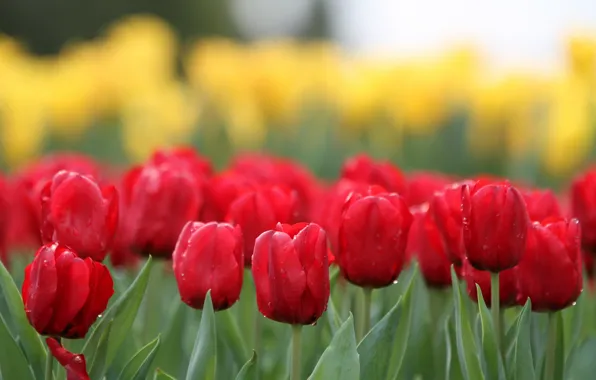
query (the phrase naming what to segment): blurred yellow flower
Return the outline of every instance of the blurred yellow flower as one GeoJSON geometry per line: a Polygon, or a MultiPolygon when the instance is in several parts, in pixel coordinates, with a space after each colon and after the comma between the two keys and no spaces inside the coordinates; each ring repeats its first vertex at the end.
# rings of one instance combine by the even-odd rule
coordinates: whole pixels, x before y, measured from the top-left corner
{"type": "Polygon", "coordinates": [[[567,46],[571,69],[576,74],[588,80],[596,81],[596,32],[591,33],[584,33],[571,36],[567,46]]]}

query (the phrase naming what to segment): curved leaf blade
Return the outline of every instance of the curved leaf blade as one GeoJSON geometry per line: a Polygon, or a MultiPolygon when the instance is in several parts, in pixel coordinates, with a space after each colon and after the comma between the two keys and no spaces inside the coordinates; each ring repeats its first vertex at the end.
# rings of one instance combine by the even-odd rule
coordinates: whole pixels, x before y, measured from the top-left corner
{"type": "Polygon", "coordinates": [[[199,379],[206,380],[216,380],[216,365],[217,361],[216,348],[217,344],[214,312],[210,292],[209,290],[205,299],[198,333],[195,342],[188,369],[186,379],[191,380],[199,379]]]}
{"type": "Polygon", "coordinates": [[[504,379],[505,373],[502,357],[497,342],[496,332],[495,331],[492,316],[484,300],[480,286],[476,284],[478,299],[478,304],[481,327],[481,339],[485,362],[487,367],[487,371],[490,377],[494,379],[504,379]]]}
{"type": "Polygon", "coordinates": [[[160,343],[160,337],[158,337],[140,349],[129,361],[125,366],[119,377],[122,380],[139,380],[146,379],[150,369],[150,367],[157,353],[160,343]]]}
{"type": "Polygon", "coordinates": [[[236,380],[252,380],[256,379],[257,369],[257,353],[253,350],[252,356],[242,367],[236,377],[236,380]]]}
{"type": "Polygon", "coordinates": [[[35,380],[28,364],[27,359],[16,342],[11,335],[5,322],[4,318],[0,315],[0,371],[3,379],[35,380]]]}

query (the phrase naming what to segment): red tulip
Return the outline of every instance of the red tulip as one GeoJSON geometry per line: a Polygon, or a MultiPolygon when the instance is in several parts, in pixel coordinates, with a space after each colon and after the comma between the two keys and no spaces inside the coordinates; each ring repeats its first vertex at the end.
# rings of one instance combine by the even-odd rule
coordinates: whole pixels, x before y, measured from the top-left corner
{"type": "Polygon", "coordinates": [[[60,171],[46,185],[42,191],[41,197],[42,211],[42,222],[41,229],[43,243],[58,242],[67,246],[76,252],[81,258],[90,257],[97,261],[103,261],[109,249],[117,227],[118,219],[118,196],[114,186],[108,186],[101,189],[93,178],[74,172],[60,171]]]}
{"type": "Polygon", "coordinates": [[[231,224],[213,222],[205,224],[200,222],[188,222],[182,231],[173,254],[173,269],[182,301],[192,307],[198,309],[202,309],[207,293],[210,289],[214,310],[223,310],[232,306],[239,298],[242,286],[244,265],[242,234],[239,227],[234,228],[231,224]]]}
{"type": "Polygon", "coordinates": [[[557,198],[551,190],[536,190],[524,192],[523,194],[529,217],[531,221],[540,221],[554,217],[563,217],[561,209],[557,198]]]}
{"type": "Polygon", "coordinates": [[[406,259],[405,252],[408,233],[413,219],[403,198],[395,193],[387,193],[364,195],[353,193],[347,201],[341,220],[339,235],[339,250],[337,256],[337,262],[345,278],[352,283],[362,287],[380,288],[390,285],[398,278],[406,259]]]}
{"type": "Polygon", "coordinates": [[[110,273],[104,265],[89,258],[82,259],[68,248],[57,243],[43,245],[37,253],[33,261],[26,267],[22,293],[27,318],[33,327],[42,335],[59,336],[72,339],[84,337],[90,327],[101,313],[105,310],[109,300],[113,293],[113,283],[110,273]]]}
{"type": "Polygon", "coordinates": [[[378,185],[390,192],[394,192],[404,195],[407,189],[406,180],[402,172],[394,165],[387,161],[382,161],[376,162],[366,155],[362,154],[346,160],[342,169],[341,178],[349,179],[354,181],[366,183],[370,185],[378,185]]]}
{"type": "Polygon", "coordinates": [[[128,214],[125,224],[126,233],[133,248],[141,254],[170,258],[174,249],[179,235],[186,222],[197,220],[203,201],[200,180],[185,165],[176,165],[174,161],[158,164],[148,164],[140,168],[133,168],[124,179],[124,206],[128,214]]]}
{"type": "Polygon", "coordinates": [[[278,223],[292,223],[296,218],[296,210],[297,200],[294,192],[288,192],[277,186],[272,187],[266,186],[254,191],[246,192],[240,196],[230,205],[226,219],[230,223],[239,225],[242,229],[244,240],[244,254],[245,266],[250,267],[255,239],[263,232],[275,228],[278,223]]]}
{"type": "Polygon", "coordinates": [[[7,256],[7,234],[9,226],[9,208],[8,193],[8,189],[2,177],[0,177],[0,259],[6,266],[8,257],[7,256]]]}
{"type": "MultiPolygon", "coordinates": [[[[492,298],[491,297],[491,272],[478,270],[471,266],[468,260],[465,260],[463,266],[462,273],[467,285],[467,291],[470,297],[475,302],[479,301],[477,293],[476,284],[480,287],[485,302],[488,307],[491,307],[492,298]]],[[[517,294],[516,281],[517,281],[515,268],[499,271],[499,299],[501,307],[509,307],[515,305],[517,294]]]]}
{"type": "Polygon", "coordinates": [[[86,363],[84,355],[71,353],[67,350],[54,338],[46,338],[46,342],[53,357],[65,368],[67,380],[91,380],[86,369],[86,363]]]}
{"type": "Polygon", "coordinates": [[[595,272],[595,260],[591,253],[584,250],[582,250],[582,253],[583,267],[586,272],[586,274],[590,279],[594,278],[595,272]]]}
{"type": "Polygon", "coordinates": [[[217,221],[218,222],[224,221],[230,206],[238,196],[246,192],[253,191],[258,187],[257,183],[253,180],[245,176],[234,172],[228,171],[209,179],[205,187],[205,201],[201,216],[201,220],[205,222],[217,221]]]}
{"type": "Polygon", "coordinates": [[[462,189],[462,207],[464,238],[467,258],[475,269],[499,272],[513,267],[518,264],[525,250],[527,230],[530,222],[523,197],[517,189],[508,184],[492,184],[484,186],[478,182],[475,186],[465,185],[462,189]]]}
{"type": "Polygon", "coordinates": [[[518,302],[523,305],[529,297],[532,302],[532,310],[537,311],[555,311],[563,309],[573,304],[579,296],[583,288],[582,263],[580,241],[580,226],[577,220],[554,219],[545,221],[541,223],[535,222],[529,230],[526,252],[522,260],[516,268],[518,280],[518,302]]]}
{"type": "Polygon", "coordinates": [[[461,186],[471,182],[467,182],[456,183],[446,187],[441,192],[436,192],[429,202],[429,213],[435,222],[438,229],[445,243],[448,257],[454,265],[461,267],[463,263],[465,255],[465,248],[463,236],[463,224],[461,202],[461,186]]]}
{"type": "Polygon", "coordinates": [[[205,178],[211,176],[213,171],[211,164],[208,159],[201,157],[192,147],[179,147],[174,149],[164,150],[159,150],[153,153],[149,161],[150,164],[160,165],[163,164],[171,164],[178,167],[183,166],[194,174],[198,178],[205,178]]]}
{"type": "MultiPolygon", "coordinates": [[[[277,228],[280,228],[280,224],[282,230],[286,233],[292,238],[293,238],[301,231],[309,225],[309,223],[303,222],[292,224],[284,224],[282,223],[278,224],[277,228]]],[[[335,261],[335,257],[329,248],[327,253],[328,263],[330,267],[335,261]]]]}
{"type": "Polygon", "coordinates": [[[406,202],[410,207],[420,205],[430,201],[435,193],[441,191],[452,182],[448,177],[441,174],[425,172],[420,172],[412,175],[408,178],[406,196],[406,202]]]}
{"type": "MultiPolygon", "coordinates": [[[[447,256],[446,249],[443,239],[433,219],[427,211],[428,206],[414,209],[410,208],[414,218],[409,232],[407,246],[407,256],[413,257],[417,257],[421,272],[428,286],[436,288],[441,288],[451,286],[451,262],[447,256]]],[[[459,266],[455,269],[459,272],[459,266]]]]}
{"type": "Polygon", "coordinates": [[[325,232],[317,224],[308,224],[292,237],[287,231],[294,232],[286,226],[278,225],[275,230],[269,230],[260,235],[255,242],[252,272],[256,288],[257,304],[260,312],[266,317],[279,322],[293,324],[312,324],[319,318],[326,309],[330,292],[327,251],[328,250],[325,232]]]}
{"type": "Polygon", "coordinates": [[[574,180],[571,189],[571,201],[572,215],[580,221],[582,228],[582,246],[591,252],[596,250],[596,168],[593,168],[574,180]]]}

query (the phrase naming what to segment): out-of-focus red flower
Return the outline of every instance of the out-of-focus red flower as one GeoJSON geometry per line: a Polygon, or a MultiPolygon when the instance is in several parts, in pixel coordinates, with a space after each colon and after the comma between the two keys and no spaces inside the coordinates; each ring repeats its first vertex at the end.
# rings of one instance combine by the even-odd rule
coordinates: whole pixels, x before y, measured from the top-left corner
{"type": "Polygon", "coordinates": [[[53,357],[65,368],[67,380],[91,380],[86,369],[86,363],[84,355],[72,353],[64,348],[56,338],[46,338],[46,342],[53,357]]]}
{"type": "Polygon", "coordinates": [[[205,224],[200,222],[190,222],[183,228],[173,254],[173,269],[182,301],[192,307],[198,309],[202,309],[205,301],[206,294],[210,289],[214,310],[223,310],[232,306],[239,298],[242,286],[244,265],[242,234],[240,228],[226,223],[219,223],[213,222],[205,224]]]}
{"type": "MultiPolygon", "coordinates": [[[[417,257],[421,272],[428,286],[436,288],[441,288],[451,286],[451,274],[450,269],[452,264],[447,256],[446,249],[442,236],[430,214],[428,214],[428,204],[424,204],[410,209],[413,216],[413,221],[408,235],[406,255],[409,258],[417,257]]],[[[456,271],[459,271],[460,267],[455,267],[456,271]]]]}
{"type": "Polygon", "coordinates": [[[0,260],[7,266],[7,233],[9,225],[9,213],[8,188],[3,178],[0,175],[0,260]]]}
{"type": "Polygon", "coordinates": [[[406,261],[405,252],[408,234],[413,218],[403,198],[395,193],[379,193],[375,194],[376,190],[372,188],[372,193],[366,194],[352,193],[346,202],[339,230],[339,250],[336,256],[337,263],[346,279],[356,285],[363,287],[381,288],[392,284],[398,277],[406,261]]]}
{"type": "Polygon", "coordinates": [[[341,178],[344,178],[359,182],[363,182],[372,185],[378,185],[384,188],[388,191],[397,193],[403,196],[406,195],[407,185],[404,174],[393,164],[387,161],[373,161],[368,155],[360,154],[345,161],[341,173],[341,178]]]}
{"type": "Polygon", "coordinates": [[[306,168],[291,160],[263,155],[250,154],[237,157],[232,164],[230,170],[263,185],[286,187],[287,189],[295,191],[297,196],[297,202],[296,219],[299,221],[307,221],[312,219],[311,213],[313,206],[321,192],[315,178],[306,168]]]}
{"type": "Polygon", "coordinates": [[[583,267],[586,272],[587,276],[591,279],[594,278],[595,270],[594,272],[595,260],[593,256],[590,252],[586,252],[585,250],[582,250],[582,253],[583,267]]]}
{"type": "Polygon", "coordinates": [[[430,201],[435,193],[440,191],[453,182],[446,176],[438,173],[422,172],[412,174],[408,178],[406,196],[405,198],[407,203],[410,207],[420,205],[430,201]]]}
{"type": "MultiPolygon", "coordinates": [[[[485,302],[488,307],[491,307],[492,298],[491,297],[491,272],[478,270],[471,266],[468,260],[465,260],[463,266],[462,273],[467,285],[467,291],[470,297],[474,302],[478,302],[478,298],[476,284],[480,287],[485,302]]],[[[499,271],[499,298],[501,307],[509,307],[516,304],[517,290],[517,281],[515,268],[499,271]]]]}
{"type": "Polygon", "coordinates": [[[213,171],[211,163],[207,158],[200,156],[192,147],[178,147],[171,149],[166,149],[155,151],[149,160],[149,164],[161,165],[165,163],[172,164],[177,167],[184,166],[194,174],[196,178],[208,177],[212,175],[213,171]]]}
{"type": "Polygon", "coordinates": [[[554,219],[541,222],[543,223],[534,222],[529,231],[526,252],[516,269],[518,281],[518,304],[524,304],[529,297],[532,302],[532,310],[537,311],[555,311],[563,309],[573,304],[579,296],[583,288],[582,263],[580,241],[580,226],[577,220],[554,219]]]}
{"type": "Polygon", "coordinates": [[[213,221],[220,222],[224,220],[230,206],[235,199],[243,193],[255,190],[258,186],[258,183],[246,176],[231,171],[227,171],[211,178],[206,184],[204,194],[205,200],[202,214],[200,219],[205,222],[209,222],[213,221]]]}
{"type": "Polygon", "coordinates": [[[42,335],[57,336],[72,339],[83,338],[90,327],[101,313],[106,309],[109,299],[114,294],[112,278],[108,270],[104,265],[89,258],[83,259],[78,256],[68,248],[57,243],[43,245],[37,253],[33,261],[26,267],[22,293],[26,315],[32,326],[42,335]]]}
{"type": "Polygon", "coordinates": [[[230,206],[226,217],[226,221],[239,225],[242,229],[244,240],[244,256],[245,266],[250,267],[251,263],[255,239],[262,233],[268,230],[274,229],[278,223],[291,223],[296,221],[296,213],[297,201],[295,192],[290,192],[277,186],[265,186],[253,191],[247,192],[238,197],[230,206]]]}
{"type": "Polygon", "coordinates": [[[278,225],[275,230],[266,231],[258,237],[255,243],[252,272],[255,283],[258,309],[266,317],[279,322],[293,324],[312,324],[319,318],[326,309],[330,293],[327,239],[323,230],[317,224],[308,224],[297,233],[294,228],[278,225]],[[287,232],[295,233],[293,237],[287,232]]]}
{"type": "Polygon", "coordinates": [[[466,251],[466,256],[472,266],[477,269],[498,272],[511,268],[518,264],[525,250],[527,230],[530,223],[524,199],[520,192],[509,184],[485,184],[477,182],[474,186],[464,185],[462,189],[462,208],[464,239],[466,251]]]}
{"type": "Polygon", "coordinates": [[[43,243],[58,242],[64,244],[76,252],[81,258],[90,257],[97,261],[103,261],[112,242],[118,223],[118,195],[114,187],[110,185],[101,189],[93,178],[74,172],[60,171],[46,185],[41,193],[42,216],[41,232],[43,243]]]}
{"type": "Polygon", "coordinates": [[[584,173],[573,181],[571,189],[571,207],[573,217],[577,218],[581,224],[582,236],[582,244],[584,248],[591,252],[596,251],[596,168],[592,168],[584,173]]]}
{"type": "Polygon", "coordinates": [[[196,220],[203,203],[201,181],[184,165],[178,165],[175,161],[156,164],[147,164],[141,167],[131,169],[124,179],[123,190],[124,208],[127,214],[123,231],[134,250],[144,255],[153,255],[159,257],[170,258],[182,229],[187,222],[196,220]]]}
{"type": "Polygon", "coordinates": [[[534,190],[524,192],[523,196],[526,203],[528,214],[531,221],[540,221],[554,217],[563,217],[562,211],[557,198],[551,190],[534,190]]]}

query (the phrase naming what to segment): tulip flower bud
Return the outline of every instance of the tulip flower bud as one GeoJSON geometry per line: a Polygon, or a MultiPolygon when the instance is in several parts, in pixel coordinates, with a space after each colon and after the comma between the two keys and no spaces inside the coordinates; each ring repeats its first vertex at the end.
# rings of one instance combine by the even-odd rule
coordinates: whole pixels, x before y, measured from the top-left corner
{"type": "Polygon", "coordinates": [[[582,244],[584,248],[591,252],[596,251],[596,169],[592,169],[580,177],[574,180],[571,190],[571,201],[572,215],[579,220],[581,224],[582,238],[582,244]]]}
{"type": "MultiPolygon", "coordinates": [[[[446,249],[442,236],[428,210],[428,204],[424,204],[415,208],[410,208],[413,216],[413,221],[409,233],[407,243],[407,256],[411,257],[413,256],[417,257],[420,269],[425,281],[429,287],[437,288],[450,287],[452,282],[451,275],[451,262],[447,256],[446,249]]],[[[458,272],[460,267],[455,267],[458,272]]]]}
{"type": "Polygon", "coordinates": [[[167,258],[171,257],[180,233],[186,223],[197,219],[203,202],[200,180],[184,165],[177,165],[173,162],[166,162],[158,164],[148,164],[143,167],[132,169],[124,179],[125,207],[128,211],[127,230],[128,239],[133,248],[141,254],[167,258]]]}
{"type": "Polygon", "coordinates": [[[255,241],[252,273],[256,288],[257,303],[260,312],[266,317],[279,322],[293,324],[312,324],[319,318],[326,309],[330,292],[327,251],[328,252],[326,233],[317,225],[312,223],[307,225],[298,232],[287,226],[278,225],[275,230],[270,230],[261,234],[255,241]]]}
{"type": "Polygon", "coordinates": [[[244,265],[242,235],[239,227],[234,227],[230,224],[211,222],[206,224],[199,222],[188,222],[182,231],[173,254],[173,269],[182,301],[192,307],[198,309],[202,309],[207,293],[210,289],[214,310],[223,310],[232,306],[239,298],[242,286],[244,265]]]}
{"type": "Polygon", "coordinates": [[[362,154],[346,160],[342,169],[341,178],[348,179],[358,182],[362,182],[371,185],[378,185],[390,192],[395,192],[403,195],[407,189],[406,179],[402,172],[395,166],[388,161],[380,162],[376,162],[366,155],[362,154]]]}
{"type": "Polygon", "coordinates": [[[551,190],[536,190],[532,191],[523,192],[523,195],[526,205],[529,217],[531,221],[540,221],[554,217],[563,217],[558,200],[551,190]]]}
{"type": "Polygon", "coordinates": [[[474,186],[464,185],[462,189],[462,207],[464,238],[467,258],[475,269],[499,272],[513,267],[518,264],[525,250],[527,232],[529,221],[525,202],[520,192],[509,184],[491,184],[483,186],[478,183],[474,186]]]}
{"type": "Polygon", "coordinates": [[[291,223],[295,221],[297,201],[295,193],[287,191],[277,186],[270,187],[266,186],[257,190],[247,192],[241,195],[230,205],[226,219],[230,223],[239,225],[242,229],[244,240],[244,258],[246,267],[250,267],[255,239],[263,232],[275,228],[278,223],[291,223]]]}
{"type": "Polygon", "coordinates": [[[41,194],[42,215],[41,234],[44,243],[58,242],[67,246],[76,252],[80,258],[90,257],[97,261],[103,261],[112,242],[118,223],[118,196],[114,187],[110,186],[100,189],[99,185],[90,177],[73,172],[60,171],[44,187],[41,194]]]}
{"type": "Polygon", "coordinates": [[[362,195],[353,193],[347,200],[341,220],[339,234],[339,249],[336,260],[345,278],[354,284],[363,287],[380,288],[392,284],[398,277],[405,262],[405,252],[408,234],[413,218],[403,198],[395,193],[383,193],[371,195],[362,195]]]}
{"type": "Polygon", "coordinates": [[[58,336],[71,339],[83,338],[90,327],[101,313],[106,309],[109,299],[114,294],[112,278],[108,270],[104,265],[89,258],[82,259],[64,245],[55,243],[42,246],[37,252],[33,261],[25,268],[25,276],[22,288],[22,293],[26,315],[32,326],[42,335],[58,336]]]}
{"type": "Polygon", "coordinates": [[[90,380],[86,367],[86,361],[84,355],[73,353],[67,350],[54,338],[46,338],[46,342],[52,355],[64,368],[66,372],[67,380],[90,380]]]}
{"type": "Polygon", "coordinates": [[[205,187],[205,202],[200,219],[205,222],[209,222],[213,221],[220,222],[224,221],[230,206],[237,197],[246,192],[253,191],[257,188],[256,182],[242,175],[232,172],[226,172],[209,179],[205,187]]]}
{"type": "Polygon", "coordinates": [[[580,226],[578,220],[552,219],[539,223],[535,221],[529,230],[526,251],[520,263],[516,268],[518,281],[518,303],[524,304],[529,297],[532,302],[532,310],[537,311],[555,311],[563,309],[571,305],[576,301],[583,289],[582,264],[580,241],[580,226]]]}
{"type": "Polygon", "coordinates": [[[420,205],[429,202],[435,193],[442,190],[451,182],[447,176],[437,173],[423,172],[419,172],[412,175],[408,178],[406,202],[410,207],[420,205]]]}
{"type": "MultiPolygon", "coordinates": [[[[471,266],[468,260],[465,259],[462,270],[462,275],[466,282],[468,295],[474,302],[478,302],[478,297],[476,283],[480,288],[485,302],[488,307],[491,307],[492,298],[491,297],[491,272],[478,270],[471,266]]],[[[516,304],[517,290],[517,281],[515,268],[499,271],[499,298],[501,307],[509,307],[516,304]]]]}

